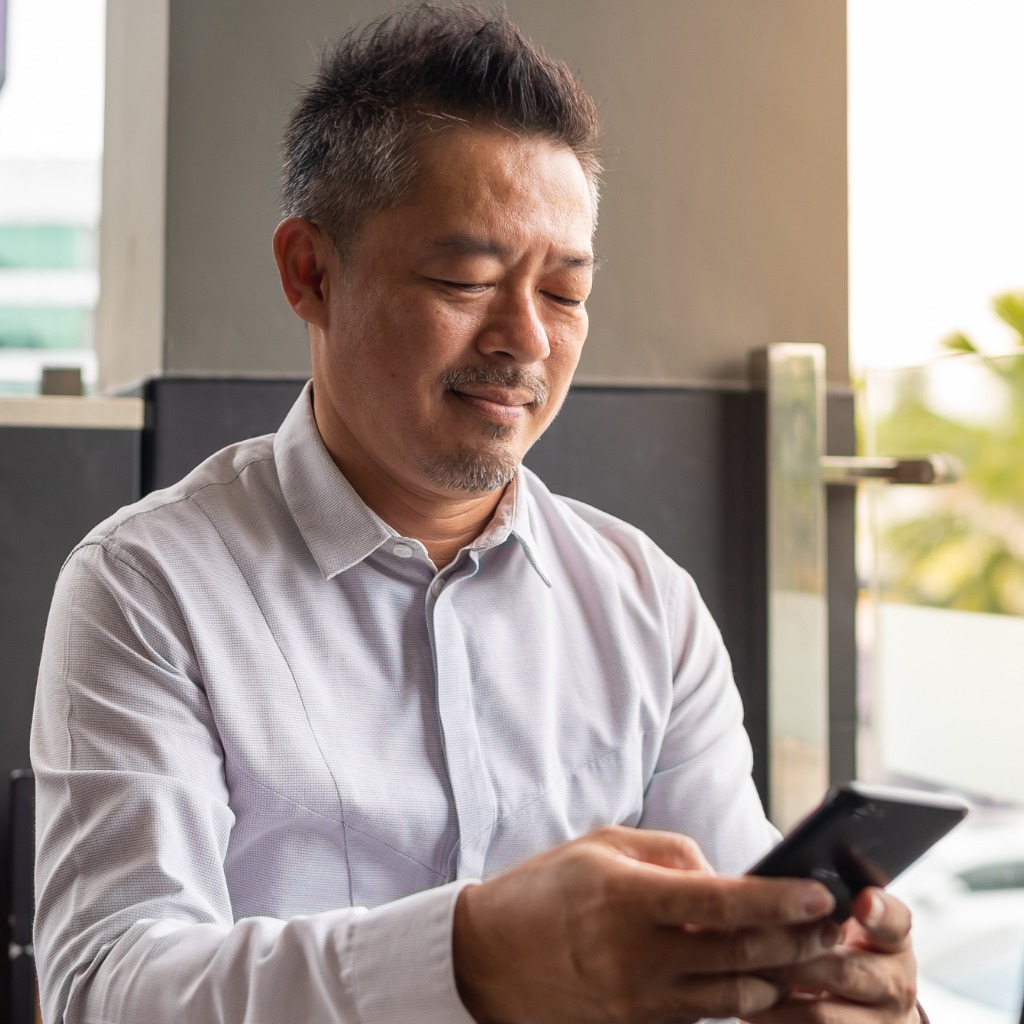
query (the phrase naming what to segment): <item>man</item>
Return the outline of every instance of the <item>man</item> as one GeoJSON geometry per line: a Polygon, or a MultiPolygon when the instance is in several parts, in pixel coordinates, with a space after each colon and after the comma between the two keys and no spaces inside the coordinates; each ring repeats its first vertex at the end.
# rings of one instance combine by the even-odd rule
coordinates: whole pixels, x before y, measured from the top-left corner
{"type": "Polygon", "coordinates": [[[113,516],[77,547],[60,575],[43,658],[33,742],[40,804],[37,945],[46,1019],[74,1022],[247,1021],[687,1021],[740,1014],[752,1021],[917,1021],[906,908],[877,891],[863,895],[843,938],[827,920],[832,898],[816,883],[717,876],[749,864],[773,839],[749,779],[750,752],[723,644],[689,578],[639,532],[588,507],[554,497],[519,463],[564,399],[586,335],[598,182],[595,106],[568,71],[527,44],[505,15],[421,7],[400,12],[343,43],[302,99],[286,133],[285,212],[273,244],[287,301],[309,326],[314,377],[278,433],[221,451],[179,484],[113,516]]]}

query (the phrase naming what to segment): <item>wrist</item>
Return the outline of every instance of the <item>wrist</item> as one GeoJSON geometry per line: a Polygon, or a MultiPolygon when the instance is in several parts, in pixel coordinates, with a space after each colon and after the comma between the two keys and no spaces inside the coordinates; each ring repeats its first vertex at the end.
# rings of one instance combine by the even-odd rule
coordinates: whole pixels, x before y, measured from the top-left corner
{"type": "Polygon", "coordinates": [[[472,885],[466,887],[459,895],[455,906],[452,935],[452,961],[457,992],[467,1012],[480,1024],[494,1024],[494,1018],[487,998],[486,982],[489,972],[484,937],[480,929],[476,901],[483,886],[472,885]]]}

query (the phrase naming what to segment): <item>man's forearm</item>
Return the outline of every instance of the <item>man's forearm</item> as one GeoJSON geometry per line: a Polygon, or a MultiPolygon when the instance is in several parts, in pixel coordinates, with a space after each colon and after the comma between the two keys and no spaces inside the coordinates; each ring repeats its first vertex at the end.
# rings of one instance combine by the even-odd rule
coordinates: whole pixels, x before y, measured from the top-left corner
{"type": "MultiPolygon", "coordinates": [[[[248,918],[232,924],[200,924],[169,920],[137,923],[107,949],[94,951],[91,967],[75,976],[69,990],[51,970],[42,990],[48,1018],[78,1024],[145,1019],[152,1024],[175,1024],[182,1020],[201,1020],[209,1024],[226,1024],[243,1019],[254,1024],[277,1024],[289,1020],[344,1024],[383,1024],[403,1019],[432,1024],[471,1023],[455,991],[451,963],[451,916],[461,885],[457,883],[419,894],[370,911],[351,908],[284,921],[268,918],[248,918]]],[[[60,955],[44,938],[43,953],[47,958],[60,955]]]]}

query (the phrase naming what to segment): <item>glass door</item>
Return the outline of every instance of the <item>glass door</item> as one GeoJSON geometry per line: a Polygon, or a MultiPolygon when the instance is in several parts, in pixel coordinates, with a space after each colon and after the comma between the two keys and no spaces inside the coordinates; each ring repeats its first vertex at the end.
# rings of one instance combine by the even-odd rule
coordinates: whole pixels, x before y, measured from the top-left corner
{"type": "MultiPolygon", "coordinates": [[[[966,795],[976,807],[969,820],[893,886],[914,912],[922,1001],[934,1024],[1018,1024],[1024,992],[1024,475],[1024,354],[988,358],[966,351],[921,368],[872,370],[865,375],[860,411],[862,435],[869,456],[945,451],[961,462],[960,481],[938,487],[862,487],[858,560],[863,587],[859,604],[860,670],[860,775],[864,778],[924,788],[950,789],[966,795]]],[[[1015,309],[1024,353],[1024,300],[1017,296],[1015,309]]]]}

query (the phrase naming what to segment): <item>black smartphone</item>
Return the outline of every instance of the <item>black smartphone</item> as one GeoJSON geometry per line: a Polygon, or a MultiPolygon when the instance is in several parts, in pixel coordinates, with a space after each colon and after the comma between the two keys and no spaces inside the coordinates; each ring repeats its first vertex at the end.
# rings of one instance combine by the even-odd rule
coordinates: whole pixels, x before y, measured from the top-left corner
{"type": "Polygon", "coordinates": [[[748,874],[770,877],[810,878],[824,883],[837,899],[833,919],[840,923],[850,916],[852,899],[866,886],[884,887],[965,817],[969,806],[957,797],[849,782],[830,790],[821,804],[793,828],[748,874]]]}

